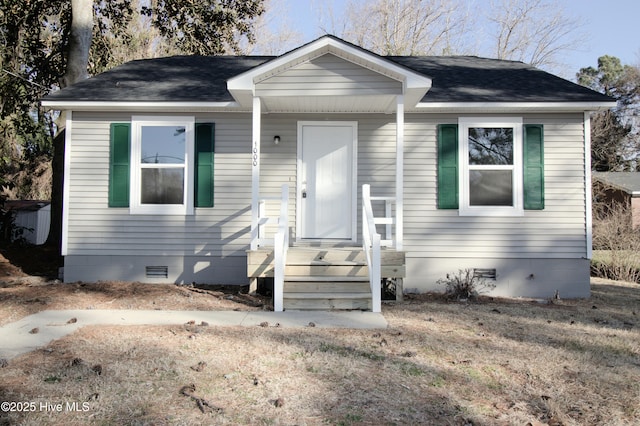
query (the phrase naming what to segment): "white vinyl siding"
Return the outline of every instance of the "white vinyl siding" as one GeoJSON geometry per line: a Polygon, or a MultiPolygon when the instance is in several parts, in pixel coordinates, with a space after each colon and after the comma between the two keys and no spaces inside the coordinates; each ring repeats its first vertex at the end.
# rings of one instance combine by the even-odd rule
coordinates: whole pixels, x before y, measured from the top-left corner
{"type": "Polygon", "coordinates": [[[196,208],[193,216],[173,216],[131,215],[128,208],[109,208],[107,204],[109,164],[109,126],[111,122],[127,122],[131,120],[131,114],[106,114],[76,112],[73,116],[74,120],[71,141],[71,168],[69,178],[69,204],[68,255],[188,255],[215,256],[244,255],[249,241],[251,186],[250,156],[251,122],[250,115],[228,114],[195,114],[196,122],[215,122],[216,144],[214,171],[214,208],[196,208]]]}
{"type": "Polygon", "coordinates": [[[405,249],[408,257],[464,258],[482,257],[487,258],[580,258],[586,256],[586,243],[585,232],[586,220],[583,119],[581,114],[524,115],[524,124],[544,124],[545,180],[545,209],[537,211],[525,211],[523,217],[460,217],[458,210],[437,210],[436,205],[436,180],[437,164],[436,141],[438,124],[457,123],[458,116],[452,115],[428,115],[409,114],[406,119],[405,150],[405,201],[404,205],[405,223],[405,249]]]}
{"type": "Polygon", "coordinates": [[[402,83],[379,73],[355,64],[331,54],[327,54],[300,64],[279,74],[264,79],[256,83],[255,96],[316,96],[325,97],[329,96],[372,95],[390,95],[402,93],[402,83]]]}
{"type": "MultiPolygon", "coordinates": [[[[358,121],[357,184],[357,220],[358,240],[360,240],[361,218],[361,188],[364,183],[371,183],[372,195],[379,196],[395,196],[395,140],[396,134],[395,117],[391,115],[352,115],[324,114],[320,115],[310,114],[301,115],[285,114],[270,114],[263,119],[262,130],[260,194],[266,197],[276,197],[280,195],[281,184],[289,184],[289,224],[292,230],[296,229],[295,217],[296,183],[296,161],[297,125],[298,121],[320,120],[337,121],[358,121]],[[273,142],[274,135],[280,135],[281,141],[277,146],[273,142]]],[[[268,214],[277,216],[279,208],[275,202],[269,202],[267,210],[268,214]]],[[[382,214],[381,209],[375,213],[382,214]]]]}
{"type": "MultiPolygon", "coordinates": [[[[72,164],[70,176],[69,255],[187,255],[244,256],[249,244],[251,220],[251,159],[250,155],[251,127],[251,115],[228,114],[196,115],[196,122],[215,122],[216,146],[214,170],[214,208],[195,208],[195,215],[188,217],[174,216],[130,215],[128,208],[107,208],[109,141],[109,123],[114,122],[128,122],[130,115],[75,113],[71,148],[72,164]]],[[[296,160],[297,123],[301,120],[326,119],[338,121],[345,119],[342,115],[306,115],[272,114],[263,118],[261,137],[261,196],[270,197],[279,196],[282,184],[288,184],[290,196],[289,213],[290,227],[295,230],[296,160]],[[274,135],[280,135],[281,141],[277,146],[273,142],[274,135]]],[[[395,188],[395,118],[391,115],[348,115],[349,121],[358,121],[358,163],[357,201],[358,237],[360,233],[361,204],[360,197],[362,183],[371,183],[373,196],[393,196],[395,188]]],[[[273,201],[267,211],[275,216],[280,208],[273,201]]]]}
{"type": "MultiPolygon", "coordinates": [[[[195,115],[196,122],[215,122],[214,208],[196,208],[193,216],[130,215],[128,208],[107,208],[109,161],[109,123],[130,121],[132,115],[119,113],[85,113],[75,112],[71,139],[68,217],[68,255],[73,256],[131,256],[135,255],[172,256],[244,257],[249,246],[251,219],[251,114],[220,113],[195,115]]],[[[457,123],[458,115],[407,114],[405,118],[404,191],[404,247],[408,258],[577,259],[586,257],[583,114],[523,115],[524,124],[544,124],[545,156],[545,210],[525,211],[523,217],[460,217],[457,210],[438,210],[436,206],[436,136],[438,123],[457,123]]],[[[279,196],[282,183],[289,184],[290,196],[289,216],[291,229],[295,229],[296,154],[297,122],[311,120],[358,121],[358,240],[360,236],[361,185],[371,183],[373,196],[395,196],[395,116],[382,114],[271,114],[262,116],[261,196],[279,196]],[[277,146],[273,142],[274,134],[282,139],[277,146]]]]}

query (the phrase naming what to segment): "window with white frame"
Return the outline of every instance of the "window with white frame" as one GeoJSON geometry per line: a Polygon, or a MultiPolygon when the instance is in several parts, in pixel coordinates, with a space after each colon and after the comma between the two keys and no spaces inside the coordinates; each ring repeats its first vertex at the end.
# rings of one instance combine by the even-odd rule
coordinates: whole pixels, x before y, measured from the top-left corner
{"type": "Polygon", "coordinates": [[[523,215],[522,160],[522,119],[509,117],[501,118],[460,117],[459,122],[459,130],[461,178],[460,187],[460,215],[489,215],[516,216],[523,215]]]}
{"type": "Polygon", "coordinates": [[[153,117],[133,116],[132,120],[131,149],[131,184],[130,189],[131,213],[138,214],[193,214],[194,158],[194,117],[153,117]]]}

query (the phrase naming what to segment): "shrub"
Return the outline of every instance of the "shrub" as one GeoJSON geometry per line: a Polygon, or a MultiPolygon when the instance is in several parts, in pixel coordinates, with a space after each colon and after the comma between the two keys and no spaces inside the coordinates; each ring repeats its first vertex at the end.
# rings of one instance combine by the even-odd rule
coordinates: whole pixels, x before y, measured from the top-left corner
{"type": "Polygon", "coordinates": [[[461,300],[465,300],[477,298],[480,294],[485,293],[495,288],[496,284],[476,275],[473,269],[460,269],[457,274],[447,274],[445,279],[438,279],[437,284],[445,287],[445,295],[452,299],[461,300]]]}
{"type": "Polygon", "coordinates": [[[594,258],[591,263],[592,275],[609,279],[636,282],[640,282],[640,258],[638,254],[640,250],[640,230],[633,228],[631,217],[631,209],[627,204],[619,203],[610,204],[603,207],[602,203],[594,203],[593,216],[593,240],[594,258]]]}

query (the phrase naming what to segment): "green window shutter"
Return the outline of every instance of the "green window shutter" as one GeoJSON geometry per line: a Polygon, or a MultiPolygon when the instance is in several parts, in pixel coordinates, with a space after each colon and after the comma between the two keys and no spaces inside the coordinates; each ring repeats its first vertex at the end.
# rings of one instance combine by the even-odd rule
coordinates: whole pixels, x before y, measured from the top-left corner
{"type": "Polygon", "coordinates": [[[110,165],[108,207],[129,207],[130,165],[130,123],[112,123],[110,127],[110,165]]]}
{"type": "Polygon", "coordinates": [[[444,124],[438,126],[438,174],[437,178],[438,192],[438,209],[458,209],[458,145],[458,126],[455,124],[444,124]]]}
{"type": "Polygon", "coordinates": [[[215,141],[215,127],[213,123],[197,123],[195,126],[195,160],[196,164],[195,169],[195,193],[194,195],[195,207],[213,207],[214,203],[214,163],[215,141]]]}
{"type": "Polygon", "coordinates": [[[544,158],[543,125],[524,125],[524,152],[523,156],[524,170],[523,180],[524,190],[524,208],[528,210],[540,210],[544,209],[544,158]]]}

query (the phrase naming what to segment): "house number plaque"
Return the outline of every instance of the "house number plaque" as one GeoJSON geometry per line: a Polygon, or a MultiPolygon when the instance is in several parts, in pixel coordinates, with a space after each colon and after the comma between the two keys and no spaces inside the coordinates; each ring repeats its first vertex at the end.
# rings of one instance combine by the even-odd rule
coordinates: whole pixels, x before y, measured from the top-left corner
{"type": "Polygon", "coordinates": [[[258,164],[258,154],[257,141],[254,141],[253,154],[253,165],[255,168],[258,164]]]}

